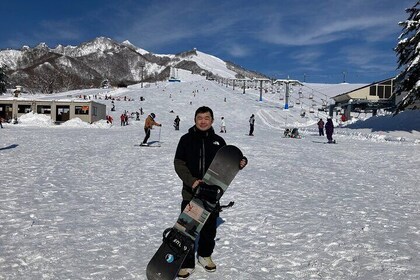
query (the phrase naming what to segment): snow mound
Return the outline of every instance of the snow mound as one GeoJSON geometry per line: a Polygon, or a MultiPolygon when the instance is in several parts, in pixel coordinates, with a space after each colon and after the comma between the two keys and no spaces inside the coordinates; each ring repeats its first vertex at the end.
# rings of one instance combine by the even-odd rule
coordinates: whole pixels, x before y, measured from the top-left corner
{"type": "Polygon", "coordinates": [[[39,114],[31,112],[26,114],[25,114],[18,118],[19,125],[20,124],[30,126],[46,127],[54,125],[54,123],[49,115],[39,114]]]}
{"type": "Polygon", "coordinates": [[[104,120],[101,120],[96,122],[92,124],[90,124],[84,121],[79,118],[74,118],[65,122],[60,125],[62,127],[82,128],[110,128],[111,125],[106,122],[108,121],[104,120]]]}
{"type": "Polygon", "coordinates": [[[410,132],[415,131],[420,131],[420,110],[411,110],[402,112],[397,115],[388,115],[371,117],[363,121],[357,121],[345,127],[355,129],[372,128],[372,132],[377,131],[406,131],[410,132]]]}

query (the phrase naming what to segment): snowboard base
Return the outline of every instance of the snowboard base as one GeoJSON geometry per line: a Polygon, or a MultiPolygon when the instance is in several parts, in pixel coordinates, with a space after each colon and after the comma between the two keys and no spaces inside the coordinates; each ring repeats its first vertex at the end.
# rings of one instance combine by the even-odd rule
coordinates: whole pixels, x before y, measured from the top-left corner
{"type": "Polygon", "coordinates": [[[163,242],[148,264],[146,270],[146,275],[148,280],[167,280],[176,278],[181,266],[189,252],[194,247],[194,241],[175,228],[169,228],[163,232],[163,242]],[[165,269],[161,268],[165,265],[165,269]]]}

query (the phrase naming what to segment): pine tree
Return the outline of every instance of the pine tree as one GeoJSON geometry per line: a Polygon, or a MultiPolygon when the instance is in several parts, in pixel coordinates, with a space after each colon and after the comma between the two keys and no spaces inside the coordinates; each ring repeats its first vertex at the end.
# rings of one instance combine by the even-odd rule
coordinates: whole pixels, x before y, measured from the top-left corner
{"type": "Polygon", "coordinates": [[[398,58],[398,69],[405,68],[396,78],[395,96],[403,96],[402,94],[408,93],[398,102],[397,106],[396,113],[403,110],[408,106],[420,101],[420,9],[420,1],[416,1],[418,2],[411,8],[406,9],[406,11],[409,15],[407,20],[398,23],[403,27],[402,33],[399,37],[399,42],[394,50],[397,54],[398,58]]]}
{"type": "Polygon", "coordinates": [[[0,94],[5,93],[7,91],[8,81],[6,73],[6,66],[2,67],[0,67],[0,94]]]}

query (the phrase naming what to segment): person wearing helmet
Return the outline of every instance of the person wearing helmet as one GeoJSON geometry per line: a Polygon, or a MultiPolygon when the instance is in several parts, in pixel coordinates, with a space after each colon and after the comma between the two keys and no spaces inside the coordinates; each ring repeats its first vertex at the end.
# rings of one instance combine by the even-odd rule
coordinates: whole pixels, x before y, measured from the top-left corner
{"type": "Polygon", "coordinates": [[[146,118],[144,128],[145,134],[146,134],[144,139],[141,145],[145,146],[149,145],[147,143],[148,138],[149,139],[152,127],[155,125],[157,126],[161,126],[162,125],[154,121],[155,117],[155,115],[156,114],[152,113],[146,118]]]}

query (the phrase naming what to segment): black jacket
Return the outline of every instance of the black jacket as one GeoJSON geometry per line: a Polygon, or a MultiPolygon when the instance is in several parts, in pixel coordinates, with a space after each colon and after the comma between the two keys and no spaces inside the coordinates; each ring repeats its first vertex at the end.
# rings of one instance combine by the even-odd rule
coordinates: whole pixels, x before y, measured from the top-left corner
{"type": "Polygon", "coordinates": [[[189,129],[188,133],[182,136],[178,144],[174,161],[175,170],[176,172],[183,182],[183,188],[182,195],[184,200],[192,200],[192,184],[198,179],[202,179],[205,173],[210,165],[218,150],[226,144],[225,140],[221,137],[214,133],[214,129],[212,128],[205,132],[200,131],[194,126],[189,129]]]}

